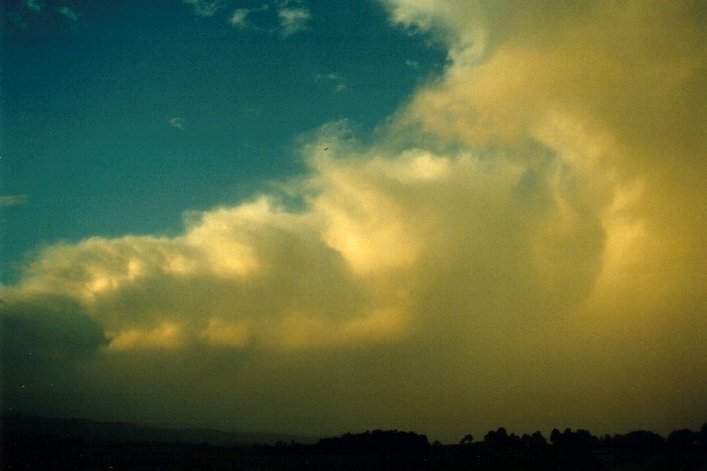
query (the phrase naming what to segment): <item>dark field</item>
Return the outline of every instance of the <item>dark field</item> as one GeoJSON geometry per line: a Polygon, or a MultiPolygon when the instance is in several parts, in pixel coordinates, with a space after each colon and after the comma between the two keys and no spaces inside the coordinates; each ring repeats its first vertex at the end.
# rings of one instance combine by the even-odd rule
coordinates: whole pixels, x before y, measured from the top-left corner
{"type": "MultiPolygon", "coordinates": [[[[488,433],[479,442],[468,436],[456,445],[430,444],[426,436],[410,432],[390,431],[375,431],[323,439],[311,444],[281,441],[266,445],[214,445],[207,443],[136,441],[119,437],[131,426],[113,423],[114,428],[122,428],[115,436],[96,439],[77,434],[75,423],[70,437],[56,429],[47,434],[47,425],[40,427],[34,422],[16,418],[3,420],[2,443],[2,469],[13,470],[120,470],[166,469],[171,470],[333,470],[399,469],[426,470],[498,469],[519,470],[527,469],[592,470],[707,470],[707,423],[699,431],[681,430],[673,432],[666,438],[648,431],[636,431],[621,435],[596,437],[583,430],[553,431],[548,440],[538,432],[531,435],[518,436],[502,428],[488,433]]],[[[199,436],[191,432],[190,440],[199,436]]]]}

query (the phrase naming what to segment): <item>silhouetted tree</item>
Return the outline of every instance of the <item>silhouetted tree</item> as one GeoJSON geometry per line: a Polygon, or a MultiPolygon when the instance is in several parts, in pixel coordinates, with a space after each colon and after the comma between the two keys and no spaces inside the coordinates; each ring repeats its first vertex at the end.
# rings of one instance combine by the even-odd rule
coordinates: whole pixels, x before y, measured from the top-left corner
{"type": "Polygon", "coordinates": [[[347,433],[337,438],[331,438],[321,439],[317,446],[329,452],[344,453],[373,453],[414,454],[423,452],[430,446],[426,436],[410,432],[403,432],[395,430],[387,431],[375,430],[357,434],[347,433]]]}
{"type": "Polygon", "coordinates": [[[535,431],[530,438],[530,442],[531,448],[536,447],[546,446],[547,442],[545,438],[540,431],[535,431]]]}
{"type": "Polygon", "coordinates": [[[666,439],[652,432],[637,430],[624,435],[605,436],[600,440],[585,430],[552,430],[552,446],[539,431],[519,436],[502,427],[487,433],[482,441],[473,442],[473,436],[468,434],[456,445],[445,446],[436,441],[431,448],[425,436],[410,432],[375,430],[357,434],[347,433],[338,437],[321,439],[317,445],[302,445],[292,442],[281,441],[273,445],[256,445],[248,447],[220,447],[208,444],[104,441],[93,438],[61,436],[36,427],[32,428],[30,423],[4,418],[0,424],[0,455],[3,469],[48,469],[77,469],[107,469],[111,467],[129,469],[265,469],[276,471],[298,469],[362,469],[451,470],[472,469],[488,471],[497,469],[520,470],[610,470],[614,469],[635,470],[707,470],[707,423],[696,432],[686,429],[673,431],[666,439]]]}
{"type": "Polygon", "coordinates": [[[484,445],[492,447],[506,447],[509,443],[509,438],[506,430],[504,427],[500,427],[495,431],[490,431],[485,435],[484,440],[484,445]]]}
{"type": "Polygon", "coordinates": [[[688,429],[675,430],[669,434],[667,439],[668,445],[676,449],[683,450],[687,450],[698,446],[699,434],[688,429]]]}
{"type": "Polygon", "coordinates": [[[572,467],[581,463],[582,465],[591,466],[595,465],[595,448],[598,443],[598,439],[585,430],[580,429],[575,432],[568,428],[562,434],[556,429],[552,430],[551,437],[553,445],[554,455],[563,463],[561,467],[572,467]]]}
{"type": "Polygon", "coordinates": [[[703,448],[706,453],[707,451],[707,423],[706,423],[701,426],[698,438],[699,445],[703,448]]]}

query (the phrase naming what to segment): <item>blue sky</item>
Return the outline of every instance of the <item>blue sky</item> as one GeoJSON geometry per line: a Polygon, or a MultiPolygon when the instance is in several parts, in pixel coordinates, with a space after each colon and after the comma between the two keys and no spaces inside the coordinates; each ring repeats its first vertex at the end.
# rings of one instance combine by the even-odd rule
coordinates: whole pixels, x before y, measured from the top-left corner
{"type": "Polygon", "coordinates": [[[446,53],[441,46],[432,44],[429,37],[391,25],[382,6],[374,2],[275,2],[120,2],[108,5],[95,2],[15,2],[5,3],[1,47],[2,62],[1,195],[22,195],[23,204],[2,206],[2,279],[14,280],[23,252],[58,241],[75,241],[90,236],[153,233],[173,234],[182,229],[182,212],[237,202],[264,189],[263,182],[303,172],[296,137],[333,120],[349,119],[369,134],[412,94],[413,89],[443,67],[446,53]],[[299,12],[289,24],[281,17],[283,10],[299,12]],[[231,21],[237,9],[244,18],[238,25],[231,21]]]}

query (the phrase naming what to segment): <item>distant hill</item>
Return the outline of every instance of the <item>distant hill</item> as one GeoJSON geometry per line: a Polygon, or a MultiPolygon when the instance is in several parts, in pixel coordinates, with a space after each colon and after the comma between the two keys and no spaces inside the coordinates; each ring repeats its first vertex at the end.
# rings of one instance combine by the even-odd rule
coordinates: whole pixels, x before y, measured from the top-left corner
{"type": "Polygon", "coordinates": [[[242,446],[274,444],[278,442],[295,442],[305,444],[316,442],[316,438],[286,434],[232,432],[201,428],[170,428],[119,422],[103,422],[84,419],[64,418],[46,418],[21,416],[0,417],[0,432],[3,436],[20,434],[51,435],[60,437],[122,443],[139,442],[202,444],[205,443],[216,446],[242,446]]]}

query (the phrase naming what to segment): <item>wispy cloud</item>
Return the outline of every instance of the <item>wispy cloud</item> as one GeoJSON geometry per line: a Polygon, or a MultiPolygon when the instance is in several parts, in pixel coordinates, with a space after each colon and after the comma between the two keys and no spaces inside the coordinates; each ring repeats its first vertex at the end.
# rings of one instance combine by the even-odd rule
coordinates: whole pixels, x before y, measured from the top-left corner
{"type": "Polygon", "coordinates": [[[327,84],[332,87],[335,92],[340,92],[344,91],[347,87],[346,81],[344,79],[341,75],[334,73],[329,73],[327,74],[317,74],[315,77],[315,82],[320,83],[327,84]]]}
{"type": "Polygon", "coordinates": [[[41,4],[39,4],[37,0],[22,0],[22,4],[26,7],[38,13],[41,9],[41,4]]]}
{"type": "Polygon", "coordinates": [[[14,195],[4,195],[0,196],[0,207],[4,207],[20,205],[24,204],[28,201],[26,195],[22,194],[18,194],[14,195]]]}
{"type": "Polygon", "coordinates": [[[241,8],[234,10],[228,22],[233,26],[240,28],[244,28],[248,26],[247,18],[250,11],[249,9],[241,8]]]}
{"type": "Polygon", "coordinates": [[[184,118],[180,117],[171,117],[168,122],[170,126],[171,126],[178,129],[184,129],[185,122],[184,118]]]}
{"type": "MultiPolygon", "coordinates": [[[[300,32],[306,30],[311,19],[311,14],[301,1],[286,1],[277,2],[276,6],[271,3],[265,3],[258,7],[248,8],[235,8],[228,18],[228,23],[235,28],[242,30],[252,30],[264,32],[271,34],[278,34],[284,38],[300,32]]],[[[226,6],[225,0],[182,0],[186,4],[192,5],[196,14],[200,16],[210,17],[226,6]]]]}
{"type": "Polygon", "coordinates": [[[267,24],[268,22],[265,13],[272,9],[269,4],[265,3],[259,7],[251,8],[238,8],[233,11],[229,19],[229,24],[239,29],[247,29],[272,32],[272,26],[267,24]]]}
{"type": "Polygon", "coordinates": [[[221,9],[225,8],[226,4],[225,0],[182,0],[186,4],[192,5],[196,15],[206,17],[211,17],[221,9]]]}
{"type": "Polygon", "coordinates": [[[278,18],[282,36],[287,37],[293,34],[303,31],[307,29],[307,24],[311,17],[311,15],[308,9],[303,7],[283,7],[278,10],[278,18]]]}
{"type": "Polygon", "coordinates": [[[81,13],[67,6],[61,6],[56,9],[59,14],[72,21],[77,21],[79,18],[80,14],[81,13]]]}

